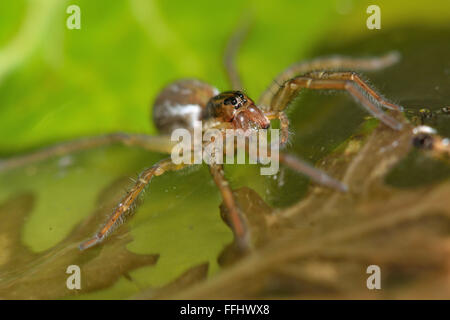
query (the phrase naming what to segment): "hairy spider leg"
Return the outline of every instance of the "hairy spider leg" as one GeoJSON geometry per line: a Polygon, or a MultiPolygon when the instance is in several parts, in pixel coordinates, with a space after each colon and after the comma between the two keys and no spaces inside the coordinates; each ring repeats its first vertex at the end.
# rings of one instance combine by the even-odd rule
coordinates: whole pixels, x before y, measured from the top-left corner
{"type": "Polygon", "coordinates": [[[278,91],[280,87],[280,83],[284,83],[290,79],[300,75],[319,70],[334,70],[332,71],[347,69],[345,70],[366,71],[374,71],[386,68],[396,63],[400,60],[400,55],[396,50],[379,57],[359,58],[340,56],[321,57],[308,61],[297,63],[289,67],[277,76],[267,89],[261,94],[258,104],[266,111],[271,111],[271,102],[278,91]]]}
{"type": "Polygon", "coordinates": [[[174,164],[170,158],[162,160],[153,166],[143,171],[139,176],[135,184],[122,199],[113,212],[98,232],[90,239],[80,244],[80,250],[84,250],[93,246],[101,242],[113,231],[127,219],[133,212],[133,208],[139,196],[146,186],[149,184],[153,177],[161,175],[169,171],[178,171],[190,165],[188,164],[174,164]]]}
{"type": "Polygon", "coordinates": [[[355,72],[335,72],[324,71],[320,72],[312,72],[305,75],[305,77],[310,77],[316,79],[344,80],[353,81],[362,88],[361,89],[378,103],[385,108],[402,112],[404,109],[403,107],[389,102],[384,99],[371,88],[369,86],[366,82],[362,80],[360,76],[355,72]]]}
{"type": "Polygon", "coordinates": [[[210,171],[214,181],[219,190],[220,190],[223,201],[228,211],[229,220],[232,230],[239,245],[242,249],[248,248],[249,244],[249,238],[248,231],[246,227],[245,223],[239,211],[231,188],[224,174],[223,165],[215,164],[210,164],[210,171]]]}
{"type": "Polygon", "coordinates": [[[284,147],[288,141],[289,137],[289,120],[285,112],[281,111],[279,112],[265,112],[266,117],[270,120],[277,119],[280,121],[281,136],[280,143],[280,148],[284,147]]]}
{"type": "MultiPolygon", "coordinates": [[[[278,152],[278,159],[280,164],[284,165],[297,172],[308,177],[313,181],[323,186],[327,187],[343,192],[347,192],[348,188],[345,184],[337,180],[330,176],[322,170],[316,168],[310,164],[294,155],[284,152],[278,152]]],[[[268,150],[269,155],[272,150],[268,150]]]]}
{"type": "Polygon", "coordinates": [[[243,88],[241,79],[238,71],[236,65],[236,58],[238,51],[249,32],[250,28],[250,17],[244,16],[234,32],[230,38],[225,49],[223,60],[227,76],[233,90],[242,90],[243,88]]]}
{"type": "Polygon", "coordinates": [[[322,80],[305,77],[297,77],[287,81],[274,97],[272,101],[272,106],[275,106],[281,110],[285,109],[289,102],[298,94],[300,90],[305,89],[326,90],[330,89],[339,90],[346,90],[360,104],[370,113],[375,117],[394,130],[400,130],[404,126],[400,122],[385,113],[379,108],[361,91],[361,87],[353,81],[345,80],[336,80],[326,79],[322,80]]]}
{"type": "Polygon", "coordinates": [[[57,144],[49,147],[26,154],[14,156],[10,158],[0,159],[0,172],[33,163],[45,160],[53,157],[62,156],[76,152],[116,143],[120,143],[127,146],[137,146],[149,151],[165,153],[170,153],[174,143],[170,140],[170,136],[153,136],[137,134],[115,133],[90,137],[57,144]]]}
{"type": "Polygon", "coordinates": [[[345,184],[331,177],[321,170],[316,168],[304,161],[298,158],[293,155],[286,153],[279,153],[279,159],[280,163],[285,165],[293,170],[302,174],[308,177],[312,180],[317,183],[331,188],[336,189],[342,192],[347,192],[348,188],[345,184]]]}

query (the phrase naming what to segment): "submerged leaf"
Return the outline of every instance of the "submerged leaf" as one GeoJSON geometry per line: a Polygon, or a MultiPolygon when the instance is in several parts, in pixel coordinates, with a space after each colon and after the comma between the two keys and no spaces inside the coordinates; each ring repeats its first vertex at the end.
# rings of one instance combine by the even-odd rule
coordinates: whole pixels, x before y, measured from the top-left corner
{"type": "Polygon", "coordinates": [[[21,225],[31,212],[35,199],[29,192],[11,198],[5,202],[0,209],[2,242],[0,240],[0,250],[2,254],[0,262],[0,297],[10,299],[50,299],[66,297],[80,292],[76,290],[70,290],[66,285],[66,281],[69,276],[66,271],[69,266],[75,265],[81,268],[81,288],[83,293],[95,291],[111,286],[121,277],[134,269],[144,266],[153,265],[158,261],[158,254],[142,255],[137,255],[126,250],[126,245],[131,239],[126,227],[122,228],[112,235],[110,241],[101,248],[97,248],[88,252],[82,252],[78,249],[78,245],[81,240],[95,232],[99,223],[115,204],[115,198],[109,195],[118,191],[118,185],[123,186],[123,181],[119,181],[102,192],[98,199],[101,204],[102,209],[97,210],[85,221],[76,228],[63,240],[54,247],[39,253],[34,253],[22,244],[20,235],[21,225]],[[105,261],[110,261],[106,265],[105,261]],[[13,216],[10,212],[14,212],[13,216]]]}

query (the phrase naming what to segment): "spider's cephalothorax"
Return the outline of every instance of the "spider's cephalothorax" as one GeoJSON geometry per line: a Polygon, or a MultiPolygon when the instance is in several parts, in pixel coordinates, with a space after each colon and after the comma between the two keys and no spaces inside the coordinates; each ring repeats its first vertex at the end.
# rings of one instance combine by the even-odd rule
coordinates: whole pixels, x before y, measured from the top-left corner
{"type": "Polygon", "coordinates": [[[223,122],[231,122],[234,129],[241,129],[245,130],[250,129],[266,129],[270,127],[270,122],[265,115],[255,104],[250,98],[240,91],[227,91],[215,96],[209,100],[204,114],[204,118],[213,118],[223,122]]]}
{"type": "Polygon", "coordinates": [[[240,91],[228,91],[220,93],[217,89],[206,83],[193,79],[182,79],[174,82],[164,88],[158,96],[155,101],[153,112],[154,121],[157,128],[163,133],[169,134],[175,129],[180,128],[193,129],[198,121],[207,121],[210,126],[211,123],[224,124],[229,124],[229,128],[236,129],[266,129],[270,126],[270,122],[265,115],[262,110],[258,108],[250,98],[240,91]]]}

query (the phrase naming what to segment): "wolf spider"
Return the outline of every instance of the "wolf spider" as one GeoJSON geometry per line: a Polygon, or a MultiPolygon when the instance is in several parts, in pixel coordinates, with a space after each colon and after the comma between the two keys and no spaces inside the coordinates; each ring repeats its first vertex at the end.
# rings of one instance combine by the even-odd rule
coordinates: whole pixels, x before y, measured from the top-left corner
{"type": "MultiPolygon", "coordinates": [[[[209,128],[218,128],[247,129],[256,130],[269,128],[272,119],[280,120],[281,134],[280,148],[284,146],[288,139],[289,121],[284,111],[292,99],[303,89],[321,90],[326,89],[347,91],[359,104],[382,123],[395,130],[401,130],[402,124],[384,112],[381,108],[402,111],[402,107],[386,101],[353,71],[326,71],[330,70],[379,70],[395,63],[400,59],[397,53],[389,53],[381,57],[363,58],[359,59],[339,56],[324,57],[293,65],[281,73],[261,96],[257,104],[241,91],[240,79],[233,62],[241,41],[236,33],[231,39],[225,53],[225,62],[227,73],[233,90],[220,93],[217,89],[206,83],[192,79],[179,80],[165,87],[157,97],[154,104],[153,119],[161,134],[157,136],[121,133],[114,133],[81,139],[59,144],[24,155],[6,159],[0,162],[0,170],[71,153],[108,144],[119,143],[129,146],[137,146],[153,152],[169,153],[173,145],[168,135],[176,128],[185,128],[192,130],[196,120],[202,120],[202,130],[209,128]]],[[[129,216],[140,194],[155,176],[159,176],[168,171],[177,171],[190,164],[175,164],[167,158],[144,170],[139,176],[134,185],[121,200],[105,223],[93,237],[80,244],[79,248],[83,250],[100,243],[129,216]]],[[[235,202],[232,190],[224,175],[223,165],[210,163],[209,167],[213,180],[219,189],[228,212],[228,220],[235,237],[244,249],[249,241],[248,229],[235,202]]],[[[345,192],[347,189],[345,185],[294,156],[283,152],[279,156],[280,163],[309,177],[317,183],[345,192]]]]}

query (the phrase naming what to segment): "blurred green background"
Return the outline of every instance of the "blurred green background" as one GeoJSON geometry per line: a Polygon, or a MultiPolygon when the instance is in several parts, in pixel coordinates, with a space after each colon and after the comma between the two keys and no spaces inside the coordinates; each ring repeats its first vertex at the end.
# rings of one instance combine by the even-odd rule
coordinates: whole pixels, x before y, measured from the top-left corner
{"type": "MultiPolygon", "coordinates": [[[[228,39],[239,22],[247,16],[251,21],[251,30],[239,53],[237,63],[247,93],[256,99],[278,73],[290,64],[339,45],[405,27],[428,28],[448,30],[450,18],[450,0],[428,2],[400,0],[386,1],[327,0],[321,1],[150,1],[146,0],[108,1],[17,0],[0,2],[0,156],[10,156],[15,153],[78,137],[118,131],[157,134],[151,120],[151,103],[162,87],[172,80],[187,77],[201,78],[223,90],[229,89],[222,62],[223,52],[228,39]],[[366,7],[375,3],[381,7],[381,30],[368,30],[366,26],[366,7]],[[69,30],[66,26],[67,6],[77,4],[81,10],[81,30],[69,30]]],[[[157,266],[138,268],[131,273],[132,282],[122,277],[102,290],[81,297],[109,298],[126,297],[144,288],[164,285],[188,268],[205,261],[209,262],[211,275],[218,270],[216,258],[225,244],[231,241],[231,234],[219,218],[220,196],[211,183],[205,168],[192,172],[164,177],[149,190],[155,197],[147,196],[145,204],[129,225],[134,241],[126,248],[137,254],[160,253],[157,266]]],[[[25,247],[32,253],[46,252],[68,236],[73,228],[100,206],[96,201],[98,192],[105,189],[120,177],[133,177],[143,168],[151,165],[162,156],[119,147],[97,150],[81,154],[74,164],[62,165],[57,160],[0,174],[0,204],[18,193],[32,192],[36,195],[33,206],[20,228],[20,242],[14,245],[25,247]]],[[[255,176],[258,169],[245,167],[230,174],[233,185],[249,185],[268,200],[267,179],[255,176]]],[[[305,192],[308,180],[292,177],[289,188],[300,192],[277,193],[289,204],[305,192]]],[[[316,161],[349,135],[361,122],[362,116],[342,131],[342,137],[311,155],[310,159],[316,161]]],[[[386,48],[378,39],[372,46],[375,55],[398,48],[386,48]]],[[[28,265],[22,263],[20,272],[27,273],[28,265]]],[[[7,243],[11,256],[15,251],[14,246],[7,243]]],[[[283,205],[283,200],[272,199],[272,203],[283,205]]],[[[66,292],[53,295],[59,298],[71,293],[66,292]]]]}

